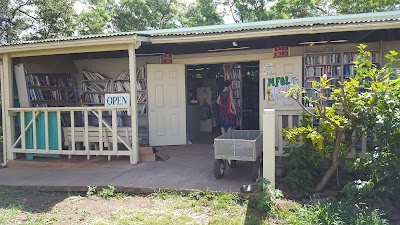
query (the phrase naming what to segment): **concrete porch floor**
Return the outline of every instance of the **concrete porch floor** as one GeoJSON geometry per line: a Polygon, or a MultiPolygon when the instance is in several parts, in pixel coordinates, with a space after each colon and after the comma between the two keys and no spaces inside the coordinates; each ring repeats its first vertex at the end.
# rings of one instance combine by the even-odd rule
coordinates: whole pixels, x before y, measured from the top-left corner
{"type": "Polygon", "coordinates": [[[167,161],[146,162],[142,162],[136,165],[130,165],[128,157],[113,157],[111,161],[107,161],[102,158],[93,157],[90,161],[82,161],[72,158],[71,160],[65,159],[35,159],[28,162],[23,160],[19,161],[11,162],[7,168],[0,169],[0,186],[16,186],[24,188],[34,187],[49,190],[82,191],[86,191],[88,186],[105,186],[112,185],[121,190],[129,190],[139,192],[144,192],[162,188],[177,190],[206,190],[207,188],[213,191],[228,191],[239,192],[242,185],[254,183],[250,177],[250,168],[249,163],[243,162],[238,163],[237,168],[232,169],[228,167],[226,171],[223,179],[216,179],[213,172],[214,160],[214,151],[212,145],[193,144],[193,145],[157,147],[157,151],[168,153],[170,157],[167,161]]]}

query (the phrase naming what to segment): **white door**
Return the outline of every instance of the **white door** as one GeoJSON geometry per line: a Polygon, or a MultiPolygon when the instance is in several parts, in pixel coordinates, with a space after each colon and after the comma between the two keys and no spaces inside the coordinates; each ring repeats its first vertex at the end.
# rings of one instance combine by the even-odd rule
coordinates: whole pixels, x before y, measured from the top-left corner
{"type": "Polygon", "coordinates": [[[149,142],[150,146],[181,145],[186,143],[186,128],[185,85],[185,65],[181,64],[149,64],[147,67],[148,102],[149,130],[149,142]]]}
{"type": "Polygon", "coordinates": [[[262,113],[263,109],[274,109],[297,108],[299,107],[295,101],[286,97],[284,92],[289,90],[290,87],[294,85],[298,85],[302,86],[302,56],[296,57],[286,57],[280,58],[266,59],[260,60],[260,128],[262,128],[262,113]]]}

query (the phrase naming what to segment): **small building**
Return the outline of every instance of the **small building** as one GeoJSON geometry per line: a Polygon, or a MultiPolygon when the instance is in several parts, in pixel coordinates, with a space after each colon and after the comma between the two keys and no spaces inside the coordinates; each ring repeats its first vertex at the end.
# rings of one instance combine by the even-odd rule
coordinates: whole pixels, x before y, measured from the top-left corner
{"type": "Polygon", "coordinates": [[[277,109],[276,121],[263,121],[276,124],[276,156],[282,156],[285,143],[281,136],[282,128],[296,126],[300,117],[300,108],[282,93],[294,85],[303,85],[308,95],[312,95],[311,84],[324,74],[340,82],[354,75],[352,62],[357,58],[357,44],[366,43],[371,53],[371,60],[378,66],[385,64],[384,54],[392,50],[400,51],[400,11],[308,18],[171,29],[81,36],[7,44],[0,46],[0,58],[2,115],[4,142],[4,162],[16,159],[19,155],[31,157],[37,154],[52,156],[97,155],[112,156],[129,156],[131,165],[140,162],[139,146],[184,145],[188,143],[212,143],[219,132],[218,111],[215,102],[225,79],[231,79],[235,106],[238,113],[235,129],[258,130],[262,128],[262,111],[267,108],[277,109]]]}

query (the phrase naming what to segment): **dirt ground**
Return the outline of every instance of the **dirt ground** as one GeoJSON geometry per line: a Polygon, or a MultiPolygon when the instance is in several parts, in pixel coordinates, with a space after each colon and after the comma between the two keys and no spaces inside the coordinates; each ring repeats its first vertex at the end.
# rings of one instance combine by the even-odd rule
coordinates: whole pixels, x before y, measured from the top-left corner
{"type": "Polygon", "coordinates": [[[121,199],[106,199],[95,197],[86,197],[75,193],[71,195],[65,193],[53,192],[48,192],[46,193],[32,194],[21,199],[23,206],[22,211],[26,212],[19,215],[19,218],[14,218],[18,221],[29,221],[32,214],[41,214],[44,218],[44,223],[65,224],[90,224],[96,221],[107,221],[111,219],[113,213],[119,210],[129,209],[134,211],[139,210],[149,210],[153,208],[154,204],[149,198],[141,196],[134,196],[121,199]]]}

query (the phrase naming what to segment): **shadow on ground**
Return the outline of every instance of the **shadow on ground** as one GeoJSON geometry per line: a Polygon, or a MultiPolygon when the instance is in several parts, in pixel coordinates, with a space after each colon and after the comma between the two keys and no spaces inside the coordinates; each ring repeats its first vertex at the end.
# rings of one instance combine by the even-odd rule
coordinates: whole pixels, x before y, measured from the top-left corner
{"type": "Polygon", "coordinates": [[[0,187],[0,208],[13,208],[17,207],[19,209],[23,211],[34,213],[40,213],[49,211],[52,207],[60,202],[64,201],[69,196],[67,193],[55,192],[43,192],[28,190],[23,190],[6,188],[0,187]]]}

